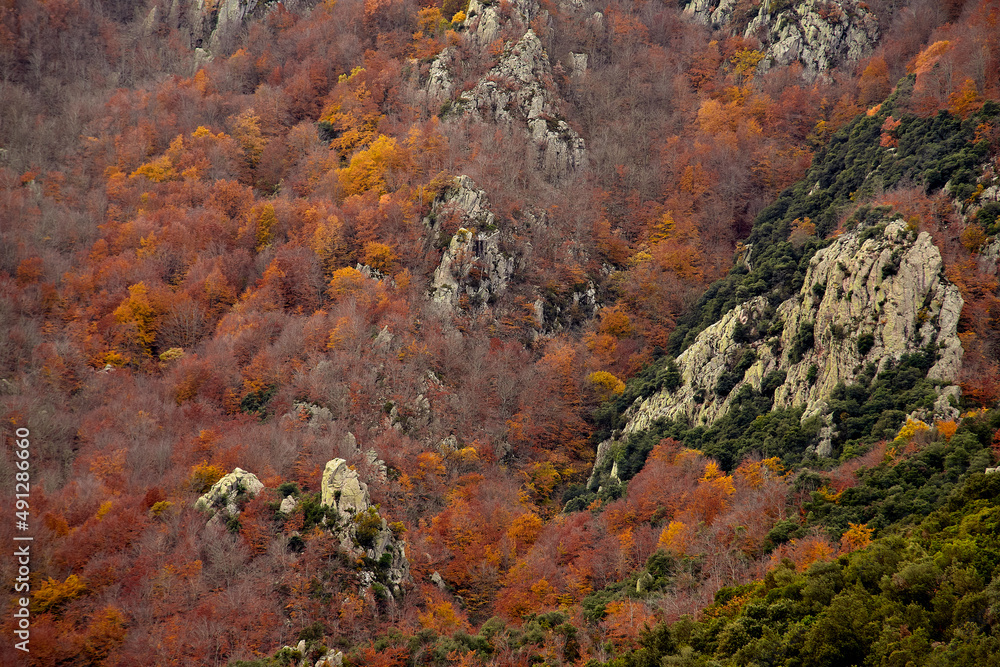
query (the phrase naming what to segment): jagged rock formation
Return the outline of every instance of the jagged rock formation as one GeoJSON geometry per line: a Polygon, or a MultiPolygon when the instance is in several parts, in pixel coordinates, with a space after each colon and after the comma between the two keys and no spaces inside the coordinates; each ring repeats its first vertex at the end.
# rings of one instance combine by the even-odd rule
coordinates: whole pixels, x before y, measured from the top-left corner
{"type": "Polygon", "coordinates": [[[543,332],[557,332],[597,316],[602,306],[598,299],[597,288],[593,280],[586,283],[563,298],[555,299],[549,295],[544,299],[540,297],[533,304],[535,323],[539,330],[543,332]]]}
{"type": "Polygon", "coordinates": [[[472,113],[476,113],[488,121],[525,125],[538,151],[538,157],[542,170],[550,180],[557,181],[565,178],[582,166],[586,153],[584,140],[568,124],[562,116],[555,96],[550,63],[541,42],[532,30],[528,30],[517,43],[507,48],[499,63],[471,90],[459,97],[458,104],[472,113]]]}
{"type": "MultiPolygon", "coordinates": [[[[444,104],[445,110],[475,114],[486,122],[501,123],[524,127],[536,148],[539,165],[548,179],[555,182],[565,179],[582,165],[586,155],[585,142],[565,120],[560,110],[560,101],[556,95],[549,58],[536,34],[529,28],[516,43],[506,45],[500,61],[470,90],[451,100],[454,89],[450,68],[457,51],[452,48],[445,49],[431,64],[425,88],[429,100],[444,104]]],[[[463,26],[470,44],[483,51],[501,36],[501,19],[499,4],[486,5],[471,0],[463,26]]],[[[525,27],[540,13],[536,0],[519,0],[512,4],[516,21],[525,27]]],[[[574,71],[583,71],[586,66],[586,55],[582,61],[575,60],[574,71]]]]}
{"type": "MultiPolygon", "coordinates": [[[[383,570],[394,595],[400,595],[399,584],[409,578],[409,564],[406,558],[404,545],[371,503],[367,485],[360,480],[357,472],[342,459],[333,459],[327,463],[322,477],[321,490],[321,504],[335,512],[337,519],[333,529],[340,539],[342,548],[350,552],[359,551],[378,564],[379,568],[383,570]]],[[[367,587],[375,583],[377,575],[369,570],[361,570],[361,587],[367,587]]]]}
{"type": "MultiPolygon", "coordinates": [[[[247,22],[262,17],[279,4],[276,0],[218,0],[212,3],[201,0],[171,0],[168,6],[153,6],[143,21],[142,28],[144,34],[151,34],[161,22],[172,29],[178,29],[189,41],[189,46],[195,50],[195,68],[210,60],[222,42],[238,33],[247,22]]],[[[282,4],[290,11],[300,4],[300,0],[286,0],[282,4]]]]}
{"type": "Polygon", "coordinates": [[[498,225],[498,219],[490,209],[490,204],[485,192],[477,188],[474,182],[466,176],[459,176],[452,187],[434,202],[430,213],[424,222],[432,237],[442,241],[441,221],[447,216],[458,216],[460,228],[448,241],[439,266],[435,271],[430,288],[430,297],[436,302],[451,308],[459,306],[464,296],[468,303],[463,305],[473,308],[484,306],[504,292],[509,284],[516,267],[515,258],[506,251],[505,235],[498,225]]]}
{"type": "MultiPolygon", "coordinates": [[[[735,308],[699,334],[694,343],[675,360],[684,383],[673,391],[665,388],[629,408],[625,434],[643,430],[660,418],[685,420],[692,425],[712,423],[725,414],[743,384],[759,390],[767,383],[775,384],[774,407],[805,406],[804,418],[825,414],[827,400],[838,383],[852,383],[869,362],[883,369],[890,360],[933,346],[938,359],[927,375],[947,385],[957,379],[963,351],[956,332],[963,301],[957,288],[943,277],[941,254],[927,233],[916,234],[900,219],[881,226],[846,233],[812,258],[800,293],[771,310],[765,297],[758,297],[735,308]]],[[[947,401],[939,401],[938,410],[949,411],[947,401]]]]}
{"type": "Polygon", "coordinates": [[[874,15],[861,3],[850,0],[810,0],[797,4],[789,3],[784,0],[766,0],[757,7],[734,0],[693,0],[686,4],[684,11],[700,22],[759,39],[765,51],[761,69],[801,62],[807,76],[811,77],[844,63],[855,63],[870,53],[879,37],[879,27],[874,15]]]}
{"type": "Polygon", "coordinates": [[[282,501],[279,506],[279,510],[282,514],[289,515],[294,511],[298,504],[297,500],[291,495],[285,497],[282,501]]]}
{"type": "MultiPolygon", "coordinates": [[[[361,481],[357,472],[344,459],[336,458],[327,463],[321,481],[320,505],[328,509],[324,521],[328,527],[340,540],[341,548],[358,557],[364,556],[375,562],[358,572],[360,588],[369,588],[381,580],[395,597],[401,594],[400,584],[409,578],[409,566],[402,541],[396,535],[402,524],[390,526],[371,503],[367,485],[361,481]]],[[[255,475],[239,467],[216,482],[194,505],[200,510],[214,512],[210,522],[227,521],[238,516],[241,504],[260,493],[265,487],[255,475]]],[[[292,495],[288,495],[280,502],[279,511],[286,515],[293,513],[300,502],[292,495]]],[[[376,458],[373,451],[369,451],[368,462],[377,472],[385,465],[376,458]]]]}
{"type": "MultiPolygon", "coordinates": [[[[490,1],[470,0],[466,13],[466,18],[462,25],[469,33],[469,37],[478,48],[485,48],[501,36],[502,24],[505,20],[501,14],[500,3],[490,1]]],[[[514,14],[515,20],[526,26],[542,12],[537,0],[514,0],[509,4],[514,14]]]]}
{"type": "Polygon", "coordinates": [[[237,467],[233,471],[220,479],[203,495],[195,503],[196,508],[203,511],[224,511],[228,517],[236,517],[239,513],[238,502],[243,499],[254,497],[265,487],[254,474],[237,467]]]}
{"type": "Polygon", "coordinates": [[[1000,238],[996,238],[980,250],[978,262],[982,271],[989,273],[996,273],[1000,262],[1000,238]]]}
{"type": "Polygon", "coordinates": [[[336,508],[342,518],[346,520],[368,509],[368,492],[367,485],[360,481],[357,472],[350,468],[344,459],[337,458],[328,462],[323,473],[321,485],[322,492],[321,503],[325,506],[336,508]]]}

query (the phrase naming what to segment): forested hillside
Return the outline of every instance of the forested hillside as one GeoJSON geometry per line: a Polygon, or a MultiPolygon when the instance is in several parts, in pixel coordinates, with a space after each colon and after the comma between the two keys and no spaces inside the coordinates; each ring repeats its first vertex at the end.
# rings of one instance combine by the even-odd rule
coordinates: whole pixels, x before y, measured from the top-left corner
{"type": "Polygon", "coordinates": [[[29,575],[2,557],[4,665],[224,665],[248,667],[363,665],[988,665],[1000,662],[1000,545],[997,538],[1000,444],[1000,2],[996,0],[691,0],[212,0],[4,0],[0,6],[0,413],[4,442],[0,489],[11,519],[0,522],[0,540],[31,537],[29,575]],[[19,608],[30,612],[30,651],[16,648],[19,608]]]}

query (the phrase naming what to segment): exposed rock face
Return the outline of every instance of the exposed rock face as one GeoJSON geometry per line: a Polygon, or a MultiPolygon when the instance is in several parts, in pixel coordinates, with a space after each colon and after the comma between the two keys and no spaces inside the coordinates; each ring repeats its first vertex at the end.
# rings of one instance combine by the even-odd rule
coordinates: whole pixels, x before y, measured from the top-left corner
{"type": "Polygon", "coordinates": [[[429,294],[433,300],[450,308],[458,307],[463,296],[468,300],[467,307],[482,307],[505,291],[515,271],[516,260],[504,250],[504,234],[498,227],[498,218],[491,212],[485,192],[477,188],[474,182],[466,176],[459,176],[455,181],[455,186],[435,202],[430,215],[424,222],[434,236],[441,234],[439,220],[444,216],[457,215],[462,225],[452,237],[434,274],[429,294]]]}
{"type": "Polygon", "coordinates": [[[470,112],[478,114],[488,121],[527,125],[527,130],[537,147],[540,166],[549,179],[556,181],[563,179],[582,166],[586,153],[584,140],[566,122],[561,116],[552,78],[550,63],[539,38],[529,29],[517,43],[507,48],[499,63],[470,91],[461,95],[458,103],[470,112]]]}
{"type": "Polygon", "coordinates": [[[1000,238],[996,238],[980,250],[978,261],[981,270],[987,273],[995,273],[1000,265],[1000,238]]]}
{"type": "Polygon", "coordinates": [[[367,485],[360,481],[357,472],[350,468],[345,460],[337,458],[328,462],[323,473],[321,485],[321,502],[324,506],[335,507],[343,518],[347,519],[369,508],[367,485]]]}
{"type": "Polygon", "coordinates": [[[664,389],[630,408],[625,433],[643,430],[658,418],[683,419],[692,424],[710,424],[725,414],[733,397],[745,383],[759,391],[767,378],[782,380],[774,392],[775,408],[806,405],[804,418],[825,413],[827,399],[838,383],[852,383],[867,363],[876,363],[881,370],[889,361],[934,344],[938,358],[927,376],[949,384],[957,378],[963,352],[956,332],[963,301],[957,288],[943,277],[941,255],[927,233],[915,234],[900,220],[894,220],[873,236],[863,230],[845,234],[812,257],[800,294],[780,304],[771,318],[766,298],[760,297],[736,307],[703,332],[676,361],[684,384],[673,392],[664,389]],[[753,328],[765,329],[764,337],[750,343],[740,342],[753,328]],[[723,397],[716,390],[727,373],[734,383],[723,397]],[[812,346],[802,345],[803,333],[812,330],[812,346]],[[766,333],[780,329],[780,336],[766,333]],[[746,369],[739,374],[741,359],[746,369]]]}
{"type": "Polygon", "coordinates": [[[326,649],[318,660],[314,664],[309,658],[307,654],[307,650],[312,647],[304,640],[300,640],[295,647],[285,646],[279,651],[276,657],[280,658],[283,664],[290,664],[286,661],[293,660],[292,664],[296,667],[341,667],[343,664],[343,652],[332,649],[326,649]]]}
{"type": "MultiPolygon", "coordinates": [[[[494,2],[483,3],[478,0],[470,0],[463,25],[468,31],[470,40],[481,49],[488,46],[501,36],[502,23],[506,20],[501,16],[500,3],[494,2]]],[[[535,0],[514,0],[510,3],[516,19],[526,26],[540,13],[539,3],[535,0]]]]}
{"type": "MultiPolygon", "coordinates": [[[[142,29],[145,34],[151,34],[158,23],[162,22],[171,28],[177,28],[188,38],[190,47],[196,49],[195,69],[210,60],[222,41],[237,33],[249,21],[262,17],[279,4],[276,0],[218,0],[213,2],[202,0],[174,0],[162,11],[156,7],[152,8],[143,23],[142,29]]],[[[294,10],[303,3],[299,0],[285,0],[281,3],[286,10],[294,10]]]]}
{"type": "MultiPolygon", "coordinates": [[[[333,459],[327,463],[322,479],[321,490],[321,504],[336,510],[339,518],[334,529],[341,541],[341,547],[350,552],[358,550],[379,563],[394,594],[400,594],[399,584],[409,578],[409,564],[406,558],[404,545],[395,535],[385,520],[371,504],[367,485],[360,481],[358,473],[347,465],[344,459],[333,459]]],[[[360,574],[362,587],[371,586],[377,579],[376,573],[364,569],[360,574]]]]}
{"type": "Polygon", "coordinates": [[[203,495],[196,502],[196,508],[203,511],[212,510],[225,510],[229,516],[235,516],[239,514],[238,501],[243,498],[251,498],[255,496],[265,487],[255,475],[236,467],[234,471],[222,477],[203,495]]]}
{"type": "Polygon", "coordinates": [[[285,497],[282,501],[279,507],[279,511],[285,515],[289,515],[293,512],[297,505],[297,501],[294,497],[290,495],[285,497]]]}
{"type": "Polygon", "coordinates": [[[719,27],[727,27],[732,32],[760,39],[765,51],[765,58],[761,65],[762,69],[799,62],[803,65],[806,76],[811,77],[844,63],[856,62],[869,54],[879,38],[879,27],[873,14],[860,3],[850,0],[807,0],[793,5],[782,0],[767,0],[749,12],[736,0],[691,0],[683,11],[703,23],[719,27]]]}
{"type": "MultiPolygon", "coordinates": [[[[515,44],[508,43],[500,60],[473,88],[453,101],[454,84],[450,71],[457,51],[452,48],[445,49],[431,62],[429,75],[424,87],[429,101],[453,112],[472,113],[489,123],[502,123],[523,127],[532,140],[540,167],[550,181],[557,182],[566,178],[582,165],[586,155],[585,142],[566,122],[562,116],[548,56],[535,32],[529,28],[515,44]]],[[[533,19],[543,14],[536,0],[516,0],[509,5],[514,17],[507,19],[502,17],[499,3],[482,4],[477,0],[471,0],[462,27],[471,46],[484,51],[503,35],[503,21],[513,21],[516,26],[527,27],[533,19]]],[[[586,67],[586,54],[574,54],[573,73],[581,76],[586,67]]]]}
{"type": "Polygon", "coordinates": [[[442,51],[431,63],[427,82],[424,87],[429,98],[439,104],[451,96],[454,86],[449,68],[455,53],[455,48],[449,47],[442,51]]]}

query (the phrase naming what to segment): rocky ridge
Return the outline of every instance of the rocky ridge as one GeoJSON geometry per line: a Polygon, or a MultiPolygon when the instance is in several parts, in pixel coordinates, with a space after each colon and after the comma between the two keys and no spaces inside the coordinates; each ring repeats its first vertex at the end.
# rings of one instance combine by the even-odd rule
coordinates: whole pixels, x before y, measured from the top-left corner
{"type": "Polygon", "coordinates": [[[800,62],[806,76],[812,78],[843,63],[855,63],[870,54],[881,33],[876,19],[864,4],[850,0],[807,0],[801,3],[790,3],[783,0],[766,0],[757,7],[738,0],[692,0],[684,6],[684,12],[701,23],[760,40],[765,56],[760,66],[761,70],[800,62]]]}
{"type": "MultiPolygon", "coordinates": [[[[386,580],[394,595],[399,596],[401,592],[399,585],[409,578],[409,564],[405,554],[405,546],[383,517],[379,515],[377,506],[372,506],[367,485],[361,481],[357,472],[343,459],[333,459],[327,463],[322,476],[321,493],[321,505],[329,508],[336,518],[333,529],[345,551],[365,557],[375,562],[384,573],[386,580]]],[[[366,569],[361,572],[361,586],[366,588],[374,584],[377,578],[376,573],[366,569]]]]}
{"type": "Polygon", "coordinates": [[[203,0],[172,0],[166,4],[153,6],[143,21],[142,28],[144,35],[152,34],[160,23],[179,30],[188,40],[188,45],[195,50],[195,69],[211,59],[222,43],[237,33],[249,21],[261,18],[280,4],[286,9],[293,10],[304,3],[299,0],[286,0],[280,3],[275,0],[219,0],[215,2],[203,0]]]}
{"type": "Polygon", "coordinates": [[[539,38],[530,28],[518,42],[506,49],[499,63],[471,90],[459,96],[458,104],[468,111],[493,122],[525,125],[532,140],[536,145],[540,167],[550,180],[559,181],[566,178],[582,166],[586,153],[585,142],[568,124],[560,114],[558,101],[555,95],[550,63],[539,38]]]}
{"type": "Polygon", "coordinates": [[[665,387],[645,400],[638,400],[626,413],[625,435],[643,430],[659,419],[682,419],[691,425],[710,424],[724,415],[742,386],[747,385],[758,391],[766,384],[774,385],[774,408],[805,405],[804,419],[825,414],[828,398],[837,384],[854,382],[867,364],[875,363],[880,370],[903,355],[934,347],[937,359],[927,376],[942,383],[934,418],[953,418],[949,397],[957,396],[958,388],[950,384],[957,379],[963,351],[956,332],[963,301],[957,288],[943,277],[941,254],[927,233],[917,234],[898,218],[882,225],[844,234],[812,258],[800,293],[771,310],[766,298],[758,297],[736,307],[698,335],[694,343],[675,360],[683,383],[672,391],[665,387]]]}
{"type": "MultiPolygon", "coordinates": [[[[561,112],[561,100],[556,96],[550,60],[540,40],[533,30],[529,29],[515,42],[506,44],[499,61],[468,91],[453,99],[454,83],[449,70],[457,53],[454,48],[446,48],[431,62],[429,75],[425,87],[428,99],[442,103],[448,111],[472,114],[486,122],[507,124],[524,128],[534,145],[539,166],[550,181],[557,182],[564,180],[581,167],[586,156],[586,143],[566,121],[561,112]]],[[[475,0],[469,3],[466,19],[460,24],[471,47],[484,50],[501,37],[503,18],[498,4],[485,5],[475,0]]],[[[520,0],[511,4],[515,23],[525,26],[542,13],[534,0],[520,0]]]]}
{"type": "Polygon", "coordinates": [[[506,290],[516,269],[516,259],[503,248],[510,246],[509,233],[501,229],[498,218],[492,211],[485,191],[479,189],[471,178],[463,175],[456,178],[452,187],[436,199],[424,224],[431,238],[446,242],[444,253],[432,279],[429,294],[433,301],[453,310],[461,304],[473,308],[483,307],[506,290]],[[442,220],[457,217],[460,227],[448,240],[442,228],[442,220]]]}

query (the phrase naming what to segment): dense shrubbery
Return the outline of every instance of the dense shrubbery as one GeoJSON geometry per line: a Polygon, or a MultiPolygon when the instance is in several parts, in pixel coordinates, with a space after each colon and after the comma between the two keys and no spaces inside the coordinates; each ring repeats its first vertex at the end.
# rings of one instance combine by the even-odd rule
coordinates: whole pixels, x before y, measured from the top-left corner
{"type": "Polygon", "coordinates": [[[978,473],[953,490],[940,510],[915,513],[917,524],[907,532],[896,532],[835,560],[815,562],[805,571],[786,560],[767,573],[762,582],[720,590],[701,621],[686,619],[671,625],[661,624],[643,634],[641,648],[609,663],[620,667],[697,663],[708,658],[724,665],[770,664],[823,665],[897,664],[1000,665],[1000,629],[994,612],[1000,603],[1000,537],[1000,476],[978,473]]]}

